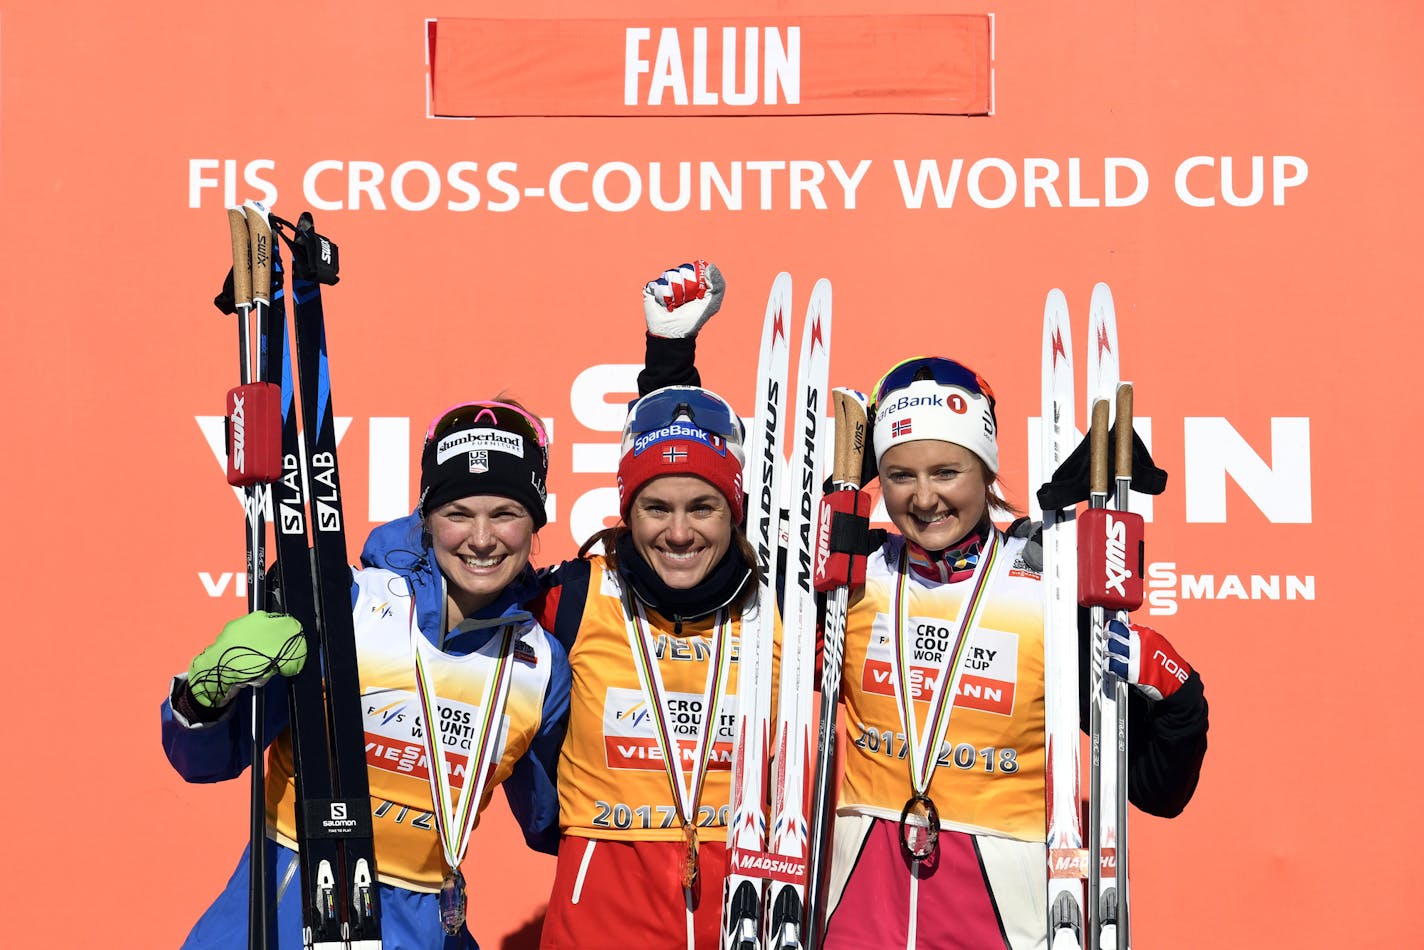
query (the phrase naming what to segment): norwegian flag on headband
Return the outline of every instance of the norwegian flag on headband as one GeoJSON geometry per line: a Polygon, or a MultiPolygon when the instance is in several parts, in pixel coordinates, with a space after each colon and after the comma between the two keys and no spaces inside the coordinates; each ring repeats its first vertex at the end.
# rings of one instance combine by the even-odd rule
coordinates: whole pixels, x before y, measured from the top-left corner
{"type": "Polygon", "coordinates": [[[891,428],[891,436],[897,438],[912,433],[912,420],[907,418],[893,422],[891,428]]]}

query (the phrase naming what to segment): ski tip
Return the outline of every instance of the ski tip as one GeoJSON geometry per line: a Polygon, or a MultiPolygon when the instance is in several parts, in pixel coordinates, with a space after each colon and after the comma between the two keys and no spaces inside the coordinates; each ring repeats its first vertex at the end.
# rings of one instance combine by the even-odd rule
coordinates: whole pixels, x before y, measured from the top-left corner
{"type": "Polygon", "coordinates": [[[1093,287],[1091,297],[1091,305],[1094,309],[1105,307],[1109,309],[1113,307],[1113,300],[1111,291],[1107,283],[1099,281],[1093,287]]]}

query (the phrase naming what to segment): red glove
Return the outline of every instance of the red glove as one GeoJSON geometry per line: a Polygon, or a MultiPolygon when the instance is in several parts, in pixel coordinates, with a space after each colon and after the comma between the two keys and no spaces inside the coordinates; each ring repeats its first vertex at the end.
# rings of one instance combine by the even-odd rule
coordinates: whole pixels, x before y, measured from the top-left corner
{"type": "Polygon", "coordinates": [[[1160,700],[1174,694],[1191,674],[1191,667],[1164,636],[1150,628],[1133,624],[1125,624],[1115,619],[1108,622],[1108,666],[1113,673],[1132,684],[1153,700],[1160,700]]]}
{"type": "Polygon", "coordinates": [[[869,517],[871,510],[870,496],[862,490],[839,490],[823,494],[819,510],[816,553],[813,586],[817,592],[827,592],[841,586],[853,586],[865,583],[866,556],[869,552],[869,517]]]}

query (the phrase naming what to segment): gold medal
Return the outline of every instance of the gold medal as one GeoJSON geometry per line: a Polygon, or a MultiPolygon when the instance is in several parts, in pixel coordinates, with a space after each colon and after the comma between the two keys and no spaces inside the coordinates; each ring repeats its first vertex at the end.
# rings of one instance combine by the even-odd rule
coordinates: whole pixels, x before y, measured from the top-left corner
{"type": "Polygon", "coordinates": [[[695,824],[689,823],[683,825],[683,834],[685,846],[685,851],[682,874],[682,886],[686,889],[692,889],[696,882],[698,874],[698,839],[695,824]]]}
{"type": "Polygon", "coordinates": [[[467,896],[464,878],[459,869],[450,869],[444,877],[439,893],[439,909],[442,926],[448,935],[458,935],[464,927],[466,918],[467,896]]]}

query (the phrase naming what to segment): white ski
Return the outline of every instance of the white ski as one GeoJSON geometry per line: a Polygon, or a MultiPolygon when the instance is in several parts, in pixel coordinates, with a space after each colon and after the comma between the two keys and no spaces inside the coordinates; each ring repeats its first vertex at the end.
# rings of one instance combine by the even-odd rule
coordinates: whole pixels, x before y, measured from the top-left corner
{"type": "Polygon", "coordinates": [[[815,662],[816,620],[815,592],[812,585],[814,535],[823,481],[821,465],[826,439],[827,386],[831,340],[832,294],[830,281],[824,278],[816,282],[805,316],[796,380],[795,437],[791,444],[794,461],[790,488],[781,653],[771,793],[770,883],[765,917],[764,946],[771,950],[800,950],[804,947],[803,912],[806,902],[806,867],[808,834],[806,781],[811,760],[812,685],[815,662]]]}
{"type": "MultiPolygon", "coordinates": [[[[1047,908],[1050,950],[1079,950],[1083,947],[1084,907],[1088,857],[1084,849],[1080,802],[1079,673],[1077,615],[1077,540],[1076,507],[1043,511],[1043,561],[1046,738],[1047,858],[1048,883],[1047,908]]],[[[1041,417],[1041,457],[1045,482],[1049,479],[1077,445],[1071,330],[1067,302],[1062,292],[1055,288],[1046,297],[1043,328],[1041,417]]]]}
{"type": "Polygon", "coordinates": [[[759,354],[754,422],[747,450],[745,485],[749,498],[747,531],[762,577],[754,610],[744,612],[738,662],[738,689],[728,841],[728,863],[722,910],[722,945],[725,950],[761,950],[762,913],[766,831],[764,806],[774,637],[777,613],[776,582],[779,555],[781,482],[785,463],[788,351],[786,326],[791,317],[792,281],[784,271],[774,279],[766,310],[759,354]]]}
{"type": "MultiPolygon", "coordinates": [[[[1092,687],[1090,732],[1091,766],[1089,819],[1090,845],[1089,875],[1091,919],[1087,945],[1090,950],[1128,950],[1126,749],[1127,745],[1127,686],[1107,669],[1106,608],[1092,606],[1092,687]]],[[[1104,459],[1102,472],[1094,467],[1090,508],[1108,507],[1106,467],[1108,431],[1111,425],[1120,378],[1119,355],[1114,306],[1109,288],[1103,282],[1095,285],[1091,296],[1087,370],[1087,405],[1092,424],[1090,436],[1101,443],[1094,455],[1104,459]]],[[[1127,489],[1120,489],[1114,505],[1119,510],[1128,510],[1127,489]]]]}

